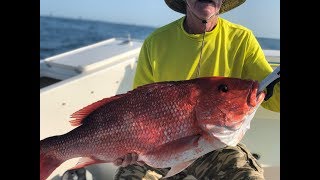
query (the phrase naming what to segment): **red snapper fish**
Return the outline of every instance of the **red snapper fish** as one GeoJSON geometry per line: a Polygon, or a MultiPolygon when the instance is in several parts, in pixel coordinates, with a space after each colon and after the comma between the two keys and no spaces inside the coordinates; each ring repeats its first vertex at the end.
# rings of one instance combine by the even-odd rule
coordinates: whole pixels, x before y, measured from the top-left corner
{"type": "Polygon", "coordinates": [[[230,145],[234,146],[240,141],[248,128],[255,113],[265,96],[264,92],[258,93],[259,82],[255,81],[224,77],[205,77],[190,80],[159,82],[141,86],[129,92],[100,100],[70,115],[74,119],[70,121],[72,126],[78,126],[66,134],[46,138],[40,141],[40,179],[43,180],[49,177],[52,172],[64,162],[72,158],[82,157],[72,170],[99,163],[109,163],[132,152],[139,154],[138,161],[143,161],[150,166],[157,168],[172,167],[165,177],[169,177],[178,173],[187,167],[195,160],[201,156],[216,149],[230,145]]]}

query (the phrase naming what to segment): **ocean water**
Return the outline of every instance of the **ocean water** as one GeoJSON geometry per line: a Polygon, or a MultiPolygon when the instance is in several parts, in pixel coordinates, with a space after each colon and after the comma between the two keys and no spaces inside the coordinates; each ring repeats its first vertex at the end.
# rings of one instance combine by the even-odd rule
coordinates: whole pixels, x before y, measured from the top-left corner
{"type": "MultiPolygon", "coordinates": [[[[114,37],[119,38],[126,38],[130,35],[130,38],[142,41],[156,28],[152,27],[131,25],[106,22],[77,19],[73,19],[53,17],[40,16],[40,59],[42,59],[84,46],[88,45],[114,37]]],[[[257,37],[260,44],[263,49],[271,49],[280,50],[280,39],[276,39],[257,37]]]]}

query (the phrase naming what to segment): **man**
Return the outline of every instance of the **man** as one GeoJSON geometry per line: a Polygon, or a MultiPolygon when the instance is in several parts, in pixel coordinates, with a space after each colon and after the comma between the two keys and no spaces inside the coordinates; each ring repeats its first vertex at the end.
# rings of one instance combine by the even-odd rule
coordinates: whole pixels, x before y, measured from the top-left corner
{"type": "MultiPolygon", "coordinates": [[[[164,0],[171,9],[187,15],[175,21],[156,30],[150,35],[145,40],[140,53],[134,81],[134,88],[146,84],[163,81],[184,80],[208,76],[222,76],[256,80],[260,81],[270,74],[273,70],[266,60],[263,52],[258,42],[252,32],[248,29],[240,25],[235,24],[219,17],[219,14],[224,13],[242,4],[246,0],[164,0]]],[[[224,148],[213,151],[201,157],[182,172],[168,179],[182,179],[190,174],[199,179],[264,179],[263,174],[263,170],[257,161],[243,144],[239,144],[234,147],[228,146],[224,148]]],[[[125,157],[121,158],[113,162],[120,167],[114,179],[156,179],[166,175],[169,169],[156,169],[143,164],[143,162],[136,162],[138,154],[130,154],[125,157]]],[[[271,98],[261,104],[263,107],[273,111],[280,112],[280,83],[277,83],[274,89],[274,93],[271,98]]]]}

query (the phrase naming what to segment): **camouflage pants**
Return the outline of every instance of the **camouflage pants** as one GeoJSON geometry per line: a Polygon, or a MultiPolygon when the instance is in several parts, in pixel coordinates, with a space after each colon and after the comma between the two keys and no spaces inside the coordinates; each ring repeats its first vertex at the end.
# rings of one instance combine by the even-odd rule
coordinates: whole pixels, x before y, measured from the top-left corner
{"type": "MultiPolygon", "coordinates": [[[[166,179],[171,180],[183,179],[189,175],[191,175],[200,180],[257,180],[264,180],[263,171],[262,167],[258,163],[257,161],[243,144],[239,144],[233,148],[229,146],[224,148],[213,151],[197,159],[196,161],[183,171],[173,176],[166,179]]],[[[122,166],[118,169],[114,179],[117,180],[154,180],[159,179],[164,176],[168,172],[170,168],[162,169],[157,169],[146,165],[142,166],[134,165],[130,165],[124,168],[122,166]]]]}

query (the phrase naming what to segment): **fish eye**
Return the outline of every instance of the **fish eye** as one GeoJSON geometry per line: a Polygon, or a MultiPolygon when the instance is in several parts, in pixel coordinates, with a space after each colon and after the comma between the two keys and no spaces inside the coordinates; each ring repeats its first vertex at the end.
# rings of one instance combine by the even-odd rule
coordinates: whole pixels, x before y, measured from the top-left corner
{"type": "Polygon", "coordinates": [[[226,84],[222,84],[218,86],[218,90],[223,92],[227,92],[228,90],[228,86],[226,84]]]}

